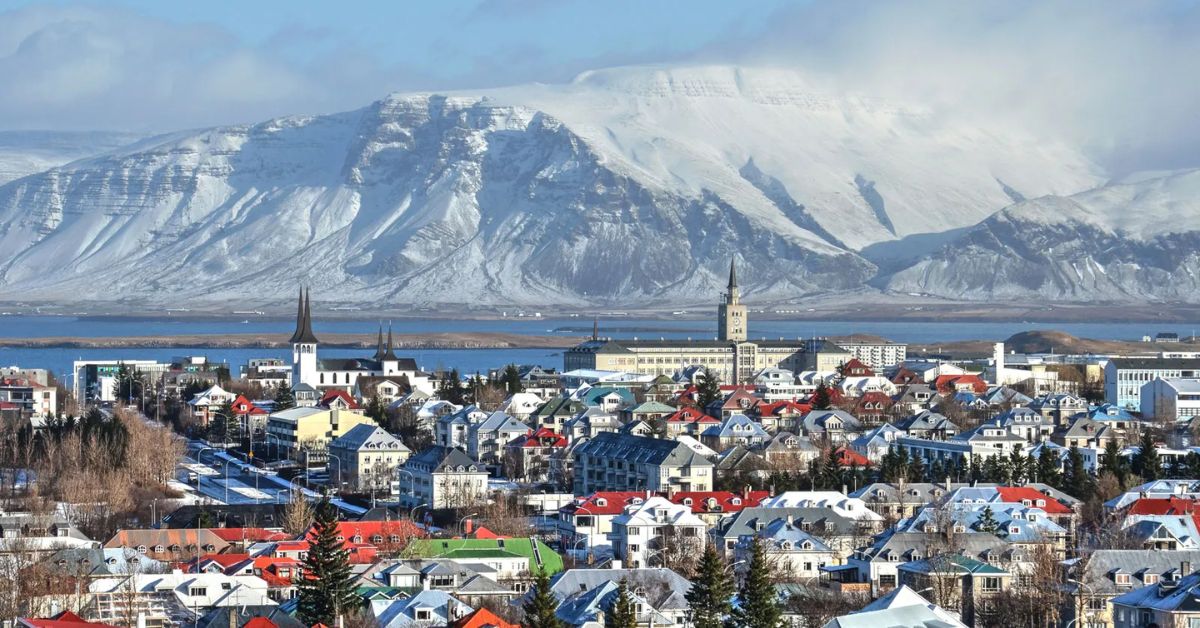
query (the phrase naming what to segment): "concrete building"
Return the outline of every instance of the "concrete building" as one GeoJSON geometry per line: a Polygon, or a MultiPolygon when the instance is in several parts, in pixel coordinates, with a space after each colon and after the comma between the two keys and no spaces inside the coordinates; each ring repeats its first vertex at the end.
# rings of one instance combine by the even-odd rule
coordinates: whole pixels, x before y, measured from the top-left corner
{"type": "Polygon", "coordinates": [[[1200,415],[1200,379],[1190,378],[1160,378],[1144,383],[1140,390],[1140,411],[1145,419],[1182,420],[1200,415]]]}
{"type": "Polygon", "coordinates": [[[847,350],[825,339],[795,340],[749,340],[746,333],[748,322],[745,304],[741,304],[735,269],[731,264],[730,281],[718,307],[718,336],[712,340],[690,339],[686,340],[604,339],[597,336],[564,352],[564,372],[582,370],[628,372],[654,376],[675,374],[690,366],[705,366],[712,370],[726,383],[752,382],[756,374],[767,368],[779,368],[794,372],[805,370],[832,371],[852,357],[847,350]]]}
{"type": "Polygon", "coordinates": [[[458,508],[479,504],[487,500],[487,473],[485,468],[461,449],[435,445],[409,458],[403,466],[397,469],[399,493],[402,501],[414,507],[426,503],[431,509],[458,508]]]}
{"type": "Polygon", "coordinates": [[[612,537],[614,556],[632,568],[651,566],[666,566],[673,557],[700,555],[704,549],[707,526],[701,518],[693,513],[690,506],[676,504],[661,496],[651,496],[642,503],[627,507],[624,513],[612,519],[612,537]]]}
{"type": "Polygon", "coordinates": [[[1200,359],[1194,358],[1116,358],[1107,361],[1104,368],[1104,381],[1106,401],[1125,409],[1137,409],[1141,407],[1141,390],[1143,385],[1156,379],[1200,378],[1200,359]]]}
{"type": "Polygon", "coordinates": [[[666,493],[682,491],[711,491],[713,486],[713,463],[683,444],[673,441],[616,433],[604,432],[576,448],[574,454],[574,494],[586,495],[599,491],[616,491],[647,490],[666,493]]]}
{"type": "Polygon", "coordinates": [[[319,454],[323,456],[330,441],[345,434],[358,425],[376,425],[373,420],[357,412],[336,408],[325,408],[317,406],[292,408],[273,413],[268,417],[266,440],[269,446],[275,446],[286,449],[293,455],[297,455],[302,449],[308,451],[310,455],[319,454]]]}
{"type": "Polygon", "coordinates": [[[896,343],[888,341],[879,341],[857,340],[853,339],[847,340],[840,340],[837,344],[854,358],[873,369],[877,370],[904,363],[907,358],[907,345],[902,343],[896,343]]]}

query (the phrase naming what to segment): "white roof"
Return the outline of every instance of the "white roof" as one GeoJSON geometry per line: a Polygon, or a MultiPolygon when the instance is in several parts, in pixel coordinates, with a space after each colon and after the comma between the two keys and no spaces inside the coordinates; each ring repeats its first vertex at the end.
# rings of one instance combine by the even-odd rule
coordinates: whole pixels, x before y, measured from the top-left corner
{"type": "Polygon", "coordinates": [[[869,509],[863,500],[845,495],[836,491],[789,491],[764,500],[759,506],[766,508],[794,508],[809,507],[826,508],[850,519],[877,521],[882,520],[882,516],[869,509]]]}

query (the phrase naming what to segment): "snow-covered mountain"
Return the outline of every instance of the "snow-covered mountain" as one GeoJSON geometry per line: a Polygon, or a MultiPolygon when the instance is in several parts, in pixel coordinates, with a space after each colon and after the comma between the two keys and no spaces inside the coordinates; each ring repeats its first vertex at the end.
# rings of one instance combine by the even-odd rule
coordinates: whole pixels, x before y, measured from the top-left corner
{"type": "Polygon", "coordinates": [[[948,121],[919,108],[819,91],[797,72],[719,66],[675,69],[636,67],[586,73],[567,85],[537,85],[442,95],[395,95],[355,111],[175,134],[72,163],[0,186],[0,300],[122,300],[150,304],[238,299],[264,303],[289,299],[300,280],[345,302],[412,305],[455,304],[710,303],[733,256],[751,297],[779,299],[862,288],[877,268],[856,251],[867,245],[971,226],[1018,199],[1086,190],[1100,182],[1100,171],[1075,149],[1008,128],[981,128],[948,121]]]}
{"type": "Polygon", "coordinates": [[[111,132],[6,131],[0,131],[0,184],[84,158],[97,155],[137,141],[141,136],[127,133],[111,132]]]}
{"type": "Polygon", "coordinates": [[[1200,302],[1200,169],[1165,175],[1121,181],[1069,196],[1048,196],[1021,202],[1002,210],[912,266],[893,275],[886,285],[896,291],[927,293],[944,297],[979,300],[1000,300],[1012,297],[1075,301],[1128,301],[1141,299],[1200,302]]]}

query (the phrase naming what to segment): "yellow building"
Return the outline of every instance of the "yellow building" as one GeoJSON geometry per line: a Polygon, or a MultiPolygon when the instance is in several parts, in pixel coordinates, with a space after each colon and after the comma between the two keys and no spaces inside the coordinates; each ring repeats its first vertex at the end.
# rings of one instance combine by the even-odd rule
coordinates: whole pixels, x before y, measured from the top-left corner
{"type": "Polygon", "coordinates": [[[781,368],[795,372],[810,370],[832,371],[851,358],[850,352],[824,339],[797,340],[766,340],[752,341],[747,339],[748,318],[746,306],[741,304],[735,269],[731,263],[729,283],[718,307],[718,336],[712,340],[627,340],[603,339],[596,336],[564,352],[564,371],[580,370],[621,371],[652,375],[672,375],[690,366],[704,366],[714,372],[726,383],[746,383],[764,368],[781,368]]]}
{"type": "Polygon", "coordinates": [[[302,449],[324,452],[330,441],[345,434],[358,425],[375,425],[373,420],[359,413],[335,407],[331,408],[315,407],[297,407],[270,414],[267,424],[267,442],[296,452],[302,449]]]}

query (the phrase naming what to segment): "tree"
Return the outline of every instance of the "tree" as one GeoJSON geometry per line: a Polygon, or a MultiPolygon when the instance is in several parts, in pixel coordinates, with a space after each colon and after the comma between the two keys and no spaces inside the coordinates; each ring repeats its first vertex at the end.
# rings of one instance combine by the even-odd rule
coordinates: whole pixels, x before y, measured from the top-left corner
{"type": "Polygon", "coordinates": [[[274,398],[274,408],[276,411],[295,407],[295,398],[292,389],[283,383],[276,386],[274,398]]]}
{"type": "Polygon", "coordinates": [[[290,500],[284,510],[281,523],[285,532],[294,537],[300,536],[310,528],[313,522],[314,513],[311,505],[307,500],[302,491],[298,490],[293,491],[290,500]]]}
{"type": "Polygon", "coordinates": [[[1041,450],[1037,459],[1035,475],[1036,481],[1055,487],[1061,486],[1061,460],[1057,452],[1048,446],[1044,446],[1041,450]]]}
{"type": "Polygon", "coordinates": [[[999,524],[995,518],[992,510],[988,504],[980,514],[977,524],[978,530],[982,532],[995,534],[1000,528],[999,524]]]}
{"type": "Polygon", "coordinates": [[[818,383],[811,399],[811,407],[815,410],[826,410],[830,408],[832,401],[831,394],[828,387],[824,381],[818,383]]]}
{"type": "Polygon", "coordinates": [[[731,612],[732,608],[730,601],[734,591],[734,585],[726,566],[718,554],[714,545],[710,543],[706,545],[697,567],[697,573],[686,596],[690,608],[691,624],[694,628],[722,628],[723,618],[731,612]]]}
{"type": "Polygon", "coordinates": [[[338,539],[337,514],[336,509],[326,497],[317,507],[315,518],[309,537],[310,546],[304,562],[304,571],[297,584],[299,601],[297,608],[298,617],[310,625],[320,622],[329,625],[334,625],[339,617],[362,606],[362,600],[356,595],[347,551],[342,540],[338,539]]]}
{"type": "Polygon", "coordinates": [[[741,628],[779,628],[782,624],[782,610],[764,547],[756,536],[751,543],[751,557],[748,564],[746,575],[738,592],[739,607],[735,609],[726,625],[741,628]]]}
{"type": "Polygon", "coordinates": [[[556,612],[558,604],[557,599],[550,589],[550,577],[544,569],[538,571],[535,577],[534,587],[523,606],[524,613],[523,628],[566,628],[564,623],[558,619],[556,612]]]}
{"type": "Polygon", "coordinates": [[[1067,469],[1063,479],[1063,490],[1074,497],[1086,501],[1092,497],[1095,487],[1094,480],[1085,468],[1083,458],[1077,447],[1073,446],[1068,451],[1067,469]]]}
{"type": "Polygon", "coordinates": [[[460,374],[457,369],[453,369],[444,375],[437,391],[437,396],[441,399],[457,405],[464,405],[465,397],[460,374]]]}
{"type": "Polygon", "coordinates": [[[1146,430],[1142,435],[1139,445],[1139,451],[1133,458],[1130,465],[1132,472],[1147,481],[1158,479],[1163,475],[1161,461],[1158,455],[1157,449],[1150,431],[1146,430]]]}
{"type": "Polygon", "coordinates": [[[523,388],[518,367],[514,364],[508,364],[505,369],[500,380],[509,396],[522,392],[523,388]]]}
{"type": "Polygon", "coordinates": [[[697,378],[696,387],[697,387],[696,398],[696,402],[701,410],[705,410],[709,405],[718,400],[724,398],[720,388],[720,380],[719,376],[707,367],[703,367],[702,371],[697,378]]]}
{"type": "Polygon", "coordinates": [[[382,401],[378,395],[373,395],[369,401],[365,409],[364,414],[373,420],[381,427],[386,427],[387,421],[386,405],[382,401]]]}
{"type": "Polygon", "coordinates": [[[617,596],[606,612],[604,618],[604,628],[637,628],[637,617],[636,606],[629,592],[627,580],[622,578],[618,586],[617,596]]]}

